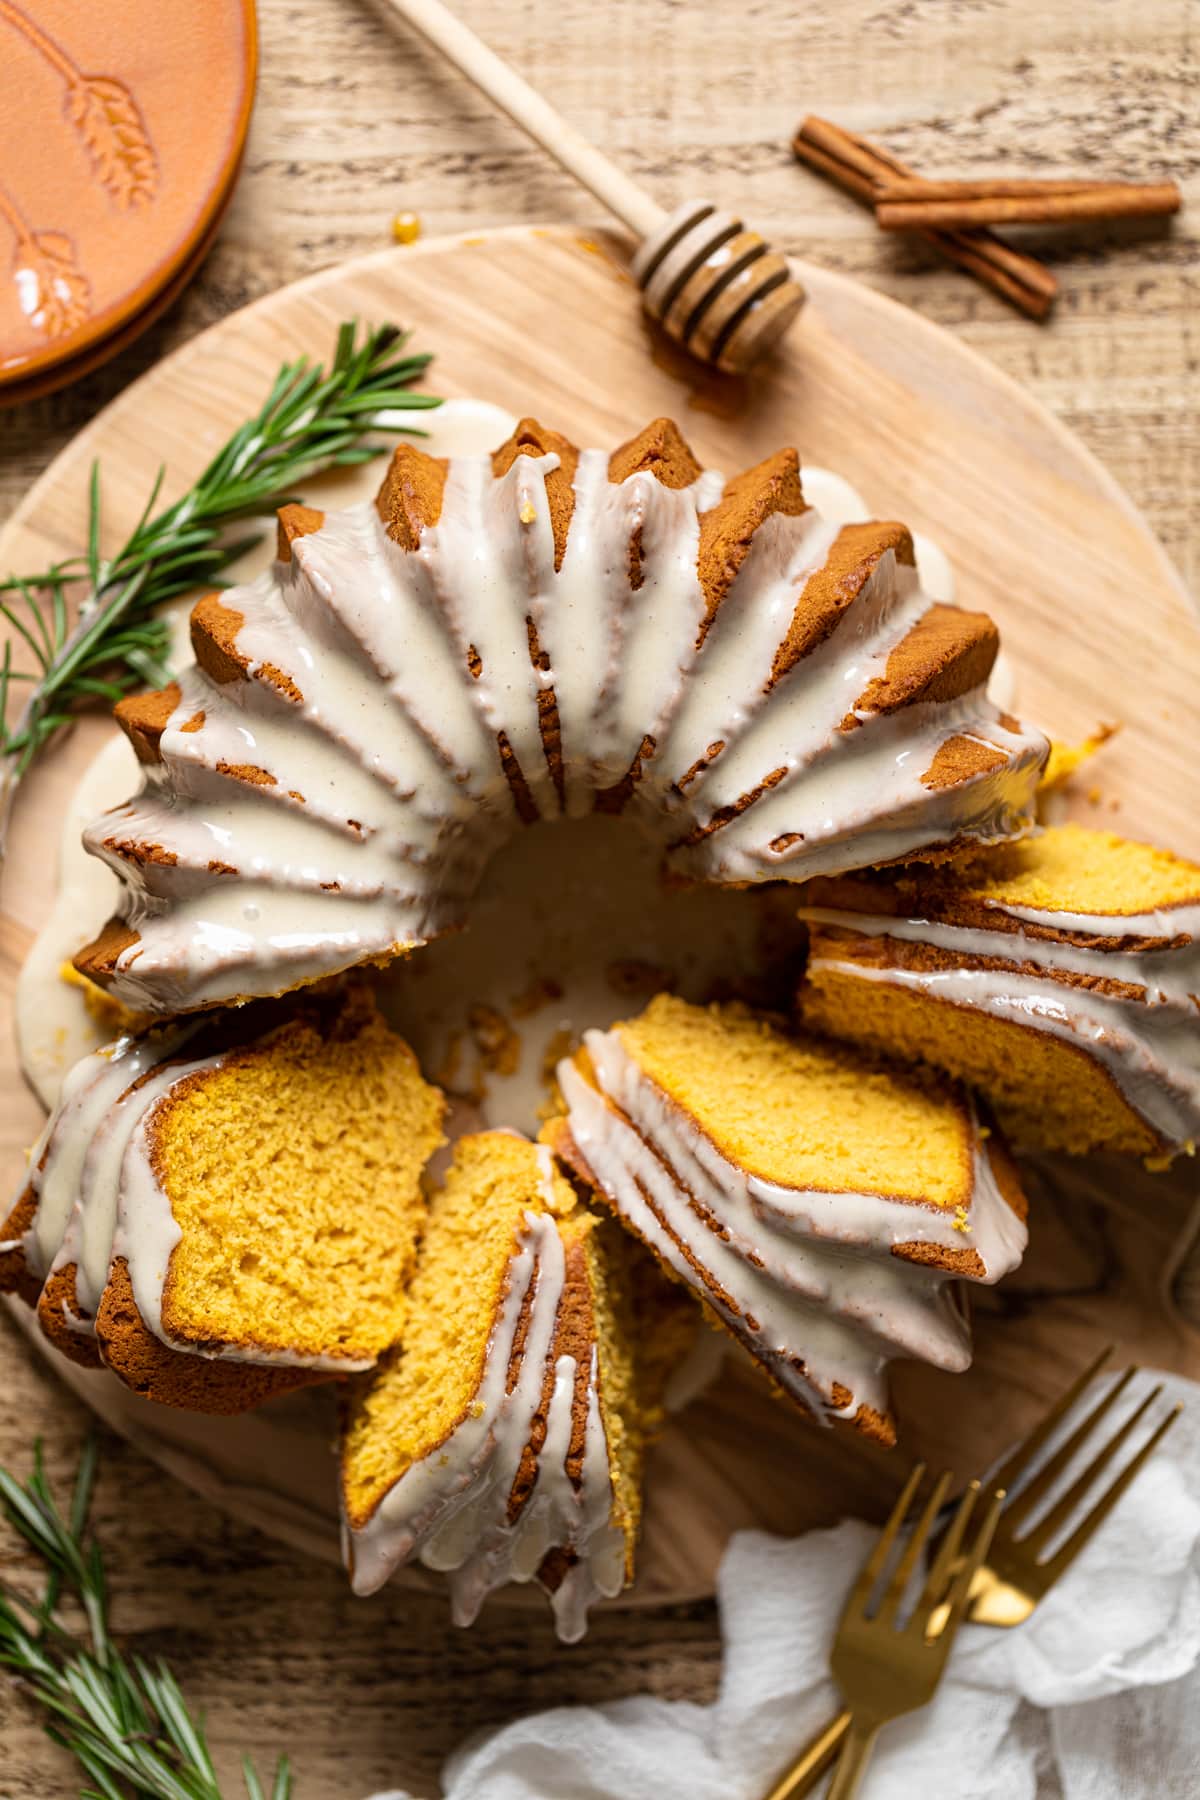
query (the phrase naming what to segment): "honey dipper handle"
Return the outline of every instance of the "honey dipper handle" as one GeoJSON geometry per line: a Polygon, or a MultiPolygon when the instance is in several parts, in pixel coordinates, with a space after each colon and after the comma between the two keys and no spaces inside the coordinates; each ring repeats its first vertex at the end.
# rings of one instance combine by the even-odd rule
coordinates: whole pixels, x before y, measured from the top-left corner
{"type": "Polygon", "coordinates": [[[664,211],[576,130],[439,0],[382,0],[387,7],[415,29],[641,239],[651,236],[664,221],[664,211]]]}

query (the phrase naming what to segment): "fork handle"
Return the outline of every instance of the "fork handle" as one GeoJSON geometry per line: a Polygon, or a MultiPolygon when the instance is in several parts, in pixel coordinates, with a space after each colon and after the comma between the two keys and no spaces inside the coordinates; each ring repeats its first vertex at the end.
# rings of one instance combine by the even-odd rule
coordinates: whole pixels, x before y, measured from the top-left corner
{"type": "Polygon", "coordinates": [[[851,1713],[844,1709],[822,1730],[811,1739],[798,1758],[763,1800],[799,1800],[810,1792],[830,1767],[841,1749],[851,1723],[851,1713]]]}
{"type": "Polygon", "coordinates": [[[879,1725],[857,1725],[852,1719],[844,1741],[842,1752],[826,1795],[826,1800],[851,1800],[858,1790],[872,1753],[879,1725]]]}

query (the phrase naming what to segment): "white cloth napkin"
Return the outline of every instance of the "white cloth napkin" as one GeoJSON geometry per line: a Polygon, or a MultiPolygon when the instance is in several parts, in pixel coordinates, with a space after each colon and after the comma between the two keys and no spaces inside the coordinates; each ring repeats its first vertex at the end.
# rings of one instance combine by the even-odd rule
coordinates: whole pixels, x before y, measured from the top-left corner
{"type": "MultiPolygon", "coordinates": [[[[1008,1631],[963,1626],[938,1695],[932,1706],[884,1729],[861,1791],[865,1800],[1188,1800],[1200,1796],[1200,1385],[1166,1376],[1163,1402],[1185,1401],[1185,1413],[1070,1572],[1023,1626],[1008,1631]]],[[[828,1648],[847,1589],[876,1535],[863,1523],[849,1522],[790,1541],[748,1531],[732,1538],[717,1579],[725,1661],[718,1699],[710,1707],[638,1697],[596,1707],[561,1708],[522,1719],[460,1747],[442,1773],[446,1800],[755,1800],[838,1704],[827,1670],[828,1648]]],[[[414,1800],[398,1789],[373,1800],[414,1800]]]]}

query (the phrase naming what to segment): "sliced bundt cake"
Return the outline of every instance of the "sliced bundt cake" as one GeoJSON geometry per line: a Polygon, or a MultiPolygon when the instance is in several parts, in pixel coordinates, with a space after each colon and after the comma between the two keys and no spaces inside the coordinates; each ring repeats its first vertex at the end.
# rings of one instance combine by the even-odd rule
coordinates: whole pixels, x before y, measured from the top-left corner
{"type": "Polygon", "coordinates": [[[290,1388],[368,1367],[398,1336],[425,1208],[421,1173],[441,1140],[442,1096],[421,1077],[412,1054],[378,1014],[370,994],[361,987],[342,997],[312,994],[286,1011],[269,1006],[172,1025],[139,1037],[125,1037],[77,1065],[32,1157],[29,1183],[0,1234],[0,1283],[34,1300],[44,1333],[75,1362],[103,1362],[135,1390],[161,1402],[209,1412],[237,1412],[290,1388]]]}
{"type": "Polygon", "coordinates": [[[938,1077],[914,1077],[816,1038],[794,1038],[740,1005],[700,1007],[660,994],[641,1016],[605,1032],[589,1031],[581,1055],[559,1066],[565,1114],[547,1127],[547,1140],[677,1278],[687,1283],[786,1393],[819,1418],[843,1417],[884,1442],[895,1441],[883,1372],[888,1359],[907,1355],[959,1371],[971,1360],[968,1325],[951,1277],[993,1283],[1019,1262],[1026,1242],[1024,1197],[998,1138],[981,1131],[970,1099],[938,1077]]]}
{"type": "Polygon", "coordinates": [[[436,458],[401,444],[376,500],[332,515],[296,505],[282,510],[275,567],[254,582],[198,601],[191,618],[196,664],[166,690],[122,701],[117,712],[145,767],[144,791],[88,829],[87,847],[112,865],[125,885],[119,914],[79,956],[77,967],[133,1007],[172,1012],[289,989],[361,962],[388,959],[463,921],[488,856],[523,821],[600,810],[633,813],[661,847],[669,871],[708,882],[798,880],[1004,838],[1026,828],[1046,745],[985,697],[998,637],[990,619],[935,602],[920,588],[910,533],[895,522],[834,526],[805,502],[796,452],[784,449],[729,482],[700,466],[673,424],[661,419],[613,452],[583,449],[528,419],[491,457],[436,458]]]}
{"type": "Polygon", "coordinates": [[[620,1245],[613,1226],[584,1210],[546,1150],[511,1132],[488,1132],[460,1140],[444,1187],[433,1201],[399,1344],[348,1403],[342,1450],[342,1506],[347,1559],[356,1592],[371,1593],[401,1564],[416,1561],[449,1574],[455,1622],[470,1624],[488,1593],[509,1580],[537,1580],[550,1592],[559,1635],[570,1642],[583,1634],[588,1606],[599,1596],[615,1594],[630,1577],[639,1516],[643,1423],[634,1366],[620,1245]]]}
{"type": "Polygon", "coordinates": [[[1193,1147],[1200,1136],[1200,867],[1163,851],[1107,833],[1064,824],[1018,845],[995,848],[960,863],[900,876],[819,882],[805,892],[802,914],[811,924],[811,954],[800,999],[802,1012],[814,1025],[863,1044],[922,1059],[967,1080],[987,1094],[1014,1141],[1033,1148],[1168,1155],[1193,1147]]]}

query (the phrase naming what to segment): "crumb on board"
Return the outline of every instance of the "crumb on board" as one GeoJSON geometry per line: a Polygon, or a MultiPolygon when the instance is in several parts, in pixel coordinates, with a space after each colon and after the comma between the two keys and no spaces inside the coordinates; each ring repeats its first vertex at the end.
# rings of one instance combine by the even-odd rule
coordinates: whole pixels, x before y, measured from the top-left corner
{"type": "Polygon", "coordinates": [[[544,1007],[562,999],[564,991],[560,982],[551,976],[537,976],[528,987],[512,997],[509,1003],[511,1014],[516,1018],[528,1017],[544,1007]]]}
{"type": "Polygon", "coordinates": [[[499,1009],[479,1002],[468,1010],[468,1028],[485,1068],[501,1075],[512,1075],[520,1065],[521,1039],[511,1023],[499,1009]]]}
{"type": "Polygon", "coordinates": [[[1103,745],[1120,730],[1119,725],[1102,723],[1087,737],[1079,743],[1071,744],[1058,740],[1051,740],[1050,752],[1039,786],[1039,795],[1045,796],[1058,791],[1074,776],[1082,765],[1090,760],[1103,745]]]}
{"type": "Polygon", "coordinates": [[[628,958],[612,962],[606,968],[606,979],[609,986],[616,994],[627,996],[651,995],[673,988],[674,977],[671,971],[661,966],[635,958],[628,958]]]}

